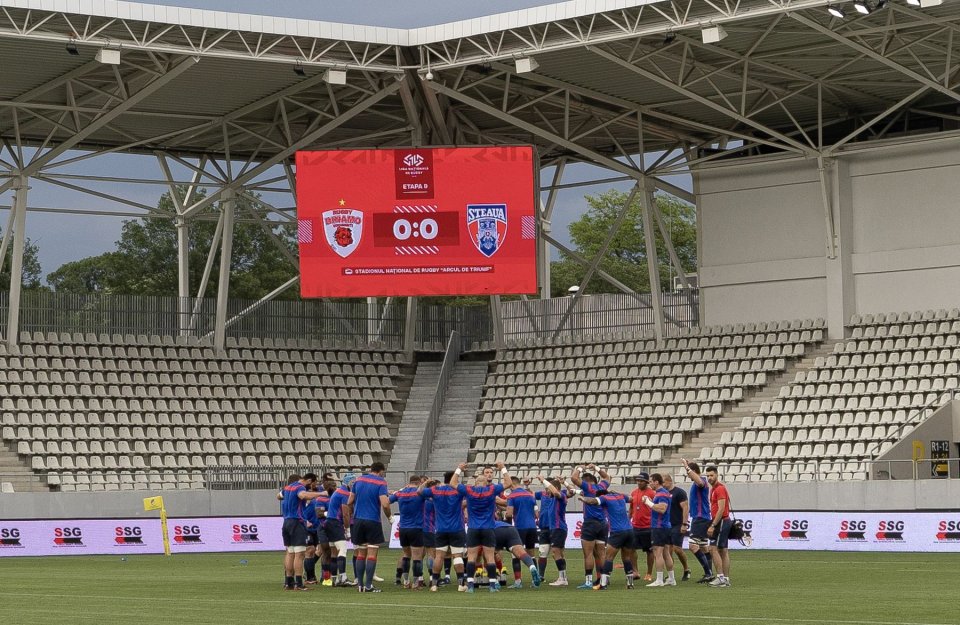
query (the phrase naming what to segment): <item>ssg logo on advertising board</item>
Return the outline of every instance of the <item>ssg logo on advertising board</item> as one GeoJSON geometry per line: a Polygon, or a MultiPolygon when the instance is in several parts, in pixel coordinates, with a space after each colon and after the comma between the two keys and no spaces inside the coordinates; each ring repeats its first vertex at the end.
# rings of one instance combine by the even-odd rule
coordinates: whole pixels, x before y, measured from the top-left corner
{"type": "Polygon", "coordinates": [[[186,545],[192,545],[203,544],[203,542],[200,527],[195,525],[174,525],[174,542],[186,545]]]}
{"type": "Polygon", "coordinates": [[[940,520],[937,525],[937,529],[936,540],[942,542],[960,542],[960,520],[940,520]]]}
{"type": "Polygon", "coordinates": [[[902,542],[904,539],[905,522],[901,520],[900,521],[886,520],[881,520],[878,524],[878,529],[876,536],[876,541],[898,541],[902,542]]]}
{"type": "Polygon", "coordinates": [[[0,528],[0,549],[7,548],[20,549],[24,548],[21,542],[21,538],[20,529],[15,527],[10,528],[0,528]]]}
{"type": "Polygon", "coordinates": [[[809,527],[809,523],[806,519],[798,520],[788,519],[784,521],[780,537],[781,540],[794,541],[804,541],[808,540],[807,534],[809,527]]]}
{"type": "Polygon", "coordinates": [[[138,526],[119,526],[115,528],[115,544],[122,546],[139,546],[144,544],[142,536],[142,528],[138,526]]]}
{"type": "Polygon", "coordinates": [[[234,524],[232,527],[232,539],[234,543],[260,543],[258,528],[256,524],[234,524]]]}
{"type": "Polygon", "coordinates": [[[865,542],[867,525],[866,521],[862,520],[842,520],[840,523],[840,529],[838,535],[838,540],[844,542],[865,542]]]}
{"type": "Polygon", "coordinates": [[[58,527],[54,529],[54,544],[59,547],[83,547],[82,530],[77,527],[58,527]]]}

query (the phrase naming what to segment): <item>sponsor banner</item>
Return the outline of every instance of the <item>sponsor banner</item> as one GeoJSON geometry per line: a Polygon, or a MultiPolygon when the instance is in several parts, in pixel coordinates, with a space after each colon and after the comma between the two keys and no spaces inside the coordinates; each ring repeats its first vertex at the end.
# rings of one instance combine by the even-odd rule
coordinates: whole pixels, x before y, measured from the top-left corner
{"type": "MultiPolygon", "coordinates": [[[[793,512],[775,511],[771,512],[742,512],[737,515],[752,541],[751,549],[946,552],[960,552],[960,512],[942,513],[919,513],[793,512]]],[[[0,557],[19,556],[133,554],[162,554],[163,549],[159,519],[98,519],[90,520],[0,521],[0,557]]],[[[281,517],[215,517],[211,518],[172,518],[168,520],[172,553],[263,551],[282,551],[281,517]]],[[[580,549],[581,513],[568,513],[567,517],[568,531],[567,548],[580,549]]],[[[390,548],[399,548],[399,519],[395,518],[389,537],[390,548]]],[[[739,541],[731,541],[730,549],[745,549],[739,541]]]]}
{"type": "Polygon", "coordinates": [[[531,146],[489,146],[485,147],[307,151],[297,153],[298,242],[300,251],[301,293],[304,297],[396,296],[531,293],[537,290],[535,157],[531,146]]]}

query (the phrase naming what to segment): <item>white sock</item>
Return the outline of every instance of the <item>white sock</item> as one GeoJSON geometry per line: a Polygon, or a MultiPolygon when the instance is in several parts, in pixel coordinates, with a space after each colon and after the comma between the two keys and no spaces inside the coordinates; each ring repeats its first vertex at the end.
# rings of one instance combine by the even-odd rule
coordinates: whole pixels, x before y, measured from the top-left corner
{"type": "Polygon", "coordinates": [[[609,575],[605,574],[601,574],[601,585],[606,587],[609,583],[609,575]]]}
{"type": "Polygon", "coordinates": [[[585,579],[585,583],[590,584],[592,584],[593,578],[592,574],[588,575],[586,575],[585,579]]]}
{"type": "Polygon", "coordinates": [[[671,571],[668,571],[668,579],[671,581],[675,581],[675,573],[673,570],[669,570],[671,571]]]}
{"type": "Polygon", "coordinates": [[[564,571],[559,571],[559,579],[564,580],[568,579],[567,578],[565,569],[564,571]]]}
{"type": "Polygon", "coordinates": [[[657,574],[656,581],[660,583],[662,583],[664,581],[663,577],[663,573],[662,571],[658,571],[657,574]]]}

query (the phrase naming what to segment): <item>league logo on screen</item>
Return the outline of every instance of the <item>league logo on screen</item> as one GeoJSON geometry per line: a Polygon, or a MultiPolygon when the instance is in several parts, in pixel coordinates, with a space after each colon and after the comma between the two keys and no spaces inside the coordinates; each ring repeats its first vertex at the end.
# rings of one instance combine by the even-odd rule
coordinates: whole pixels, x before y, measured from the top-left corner
{"type": "Polygon", "coordinates": [[[342,258],[346,258],[357,249],[361,240],[363,229],[364,214],[360,210],[350,209],[335,209],[322,212],[323,227],[326,239],[332,250],[342,258]]]}
{"type": "Polygon", "coordinates": [[[481,254],[488,258],[494,255],[498,250],[506,235],[507,225],[507,209],[506,204],[477,204],[467,206],[467,228],[472,241],[481,254]]]}

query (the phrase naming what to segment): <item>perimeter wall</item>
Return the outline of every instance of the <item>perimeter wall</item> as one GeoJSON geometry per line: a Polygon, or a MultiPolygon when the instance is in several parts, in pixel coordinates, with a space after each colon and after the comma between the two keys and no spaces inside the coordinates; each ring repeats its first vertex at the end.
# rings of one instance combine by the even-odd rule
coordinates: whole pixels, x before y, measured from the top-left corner
{"type": "Polygon", "coordinates": [[[823,163],[836,251],[831,250],[827,215],[817,159],[773,157],[702,166],[694,175],[694,189],[698,200],[700,299],[704,324],[724,324],[779,319],[826,318],[831,338],[842,338],[843,325],[854,314],[960,307],[960,135],[951,135],[847,149],[823,163]]]}

